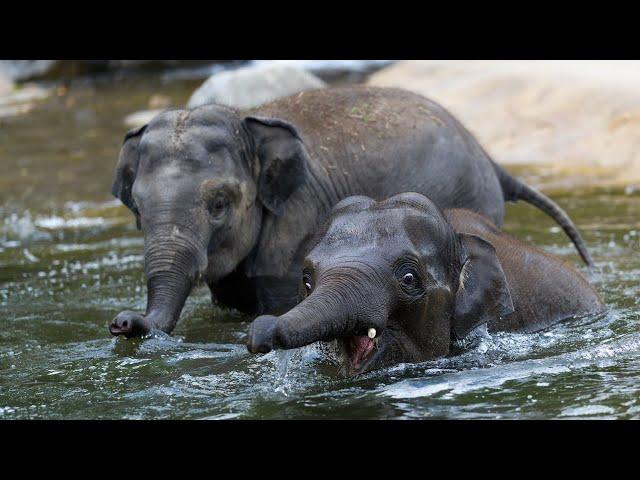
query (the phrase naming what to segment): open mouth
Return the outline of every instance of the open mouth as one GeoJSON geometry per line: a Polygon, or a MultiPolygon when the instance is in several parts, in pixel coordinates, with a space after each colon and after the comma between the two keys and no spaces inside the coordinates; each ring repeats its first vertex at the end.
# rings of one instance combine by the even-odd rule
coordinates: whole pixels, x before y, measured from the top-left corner
{"type": "Polygon", "coordinates": [[[389,340],[386,328],[383,333],[379,330],[376,332],[372,327],[365,335],[352,335],[335,338],[333,341],[323,342],[327,349],[325,351],[340,367],[341,371],[350,376],[361,374],[373,368],[377,368],[379,362],[384,356],[388,349],[389,340]]]}
{"type": "Polygon", "coordinates": [[[378,347],[378,337],[374,338],[370,338],[367,334],[362,336],[353,336],[342,339],[340,343],[342,344],[345,355],[346,365],[349,373],[353,375],[361,372],[365,366],[369,363],[378,347]]]}

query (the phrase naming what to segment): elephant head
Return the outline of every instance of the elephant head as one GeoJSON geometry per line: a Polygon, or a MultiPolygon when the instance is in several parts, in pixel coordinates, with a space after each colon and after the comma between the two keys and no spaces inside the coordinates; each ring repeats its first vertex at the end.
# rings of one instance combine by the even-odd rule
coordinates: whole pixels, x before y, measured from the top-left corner
{"type": "Polygon", "coordinates": [[[148,290],[147,306],[145,315],[128,311],[118,314],[109,327],[113,335],[138,336],[157,328],[168,333],[174,328],[189,292],[199,277],[213,283],[227,275],[249,254],[257,242],[263,216],[267,214],[281,215],[285,201],[306,179],[307,154],[300,137],[294,126],[282,120],[270,118],[246,117],[227,107],[211,104],[191,110],[172,110],[161,113],[147,125],[126,134],[115,173],[112,191],[131,211],[144,235],[144,265],[148,290]]]}
{"type": "Polygon", "coordinates": [[[436,205],[418,193],[404,193],[379,202],[366,197],[351,197],[340,202],[334,208],[328,222],[318,234],[319,241],[306,258],[300,284],[301,303],[282,316],[260,316],[251,324],[247,348],[254,353],[265,353],[273,349],[290,349],[321,341],[335,341],[348,372],[354,374],[402,361],[409,362],[423,361],[448,354],[452,341],[463,338],[476,327],[513,312],[513,306],[503,270],[492,245],[477,236],[456,233],[436,205]]]}

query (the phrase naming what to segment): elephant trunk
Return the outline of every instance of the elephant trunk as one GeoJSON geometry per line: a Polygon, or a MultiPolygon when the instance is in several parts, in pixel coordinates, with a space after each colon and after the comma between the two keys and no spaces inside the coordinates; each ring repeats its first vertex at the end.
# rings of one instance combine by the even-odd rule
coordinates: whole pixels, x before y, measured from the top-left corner
{"type": "Polygon", "coordinates": [[[179,228],[171,227],[169,231],[160,231],[149,236],[145,241],[144,268],[147,279],[148,295],[146,312],[145,316],[147,322],[152,328],[156,328],[168,333],[173,330],[186,300],[201,271],[206,267],[207,258],[205,248],[196,241],[181,233],[179,228]]]}
{"type": "Polygon", "coordinates": [[[252,324],[249,332],[248,349],[254,353],[266,353],[273,349],[289,349],[301,347],[320,341],[328,341],[338,338],[353,336],[366,336],[372,327],[380,333],[385,325],[387,314],[382,302],[377,298],[361,293],[368,291],[358,289],[357,293],[352,289],[330,288],[319,288],[301,303],[285,314],[279,317],[265,315],[257,318],[252,324]]]}
{"type": "Polygon", "coordinates": [[[207,251],[203,241],[187,228],[173,224],[150,229],[145,233],[144,268],[147,279],[148,295],[145,316],[129,311],[120,312],[113,320],[109,328],[112,335],[124,335],[128,337],[135,337],[143,335],[155,329],[169,333],[174,329],[186,300],[194,284],[207,264],[207,251]]]}

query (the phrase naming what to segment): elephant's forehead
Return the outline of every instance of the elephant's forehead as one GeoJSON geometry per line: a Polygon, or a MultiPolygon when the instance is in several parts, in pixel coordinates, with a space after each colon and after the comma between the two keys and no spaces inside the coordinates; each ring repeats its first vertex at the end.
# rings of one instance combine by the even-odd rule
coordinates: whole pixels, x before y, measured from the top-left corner
{"type": "Polygon", "coordinates": [[[169,126],[160,128],[150,129],[144,134],[140,142],[140,147],[142,151],[155,152],[159,151],[164,152],[174,150],[203,149],[211,151],[222,146],[228,147],[234,142],[235,138],[227,129],[222,126],[211,126],[195,125],[184,129],[172,128],[169,126]]]}
{"type": "Polygon", "coordinates": [[[163,112],[156,116],[149,124],[141,141],[141,146],[145,144],[166,150],[171,148],[182,149],[191,146],[212,150],[224,144],[228,149],[232,143],[236,143],[240,133],[240,125],[238,119],[226,110],[220,110],[211,106],[211,108],[195,110],[172,110],[163,112]]]}
{"type": "Polygon", "coordinates": [[[332,221],[319,246],[325,251],[334,251],[341,248],[371,248],[384,252],[391,253],[396,250],[404,251],[413,249],[418,250],[423,254],[436,253],[443,240],[441,233],[440,220],[434,216],[418,213],[399,208],[373,211],[367,210],[340,216],[332,221]]]}
{"type": "Polygon", "coordinates": [[[332,222],[324,237],[323,242],[327,247],[337,247],[344,244],[351,245],[359,244],[366,245],[388,245],[393,242],[408,241],[401,217],[390,212],[385,212],[383,214],[364,211],[339,217],[332,222]]]}
{"type": "Polygon", "coordinates": [[[172,168],[179,171],[186,172],[198,171],[204,168],[220,174],[235,172],[237,165],[237,159],[242,157],[241,146],[224,130],[214,127],[206,129],[202,127],[195,127],[181,134],[179,138],[174,138],[171,132],[165,132],[158,130],[147,132],[141,140],[139,148],[141,157],[140,169],[141,173],[159,172],[172,168]]]}
{"type": "Polygon", "coordinates": [[[240,123],[240,119],[234,111],[221,105],[210,104],[193,110],[181,109],[167,110],[160,113],[149,123],[148,129],[162,128],[179,129],[184,129],[196,126],[217,126],[229,129],[238,128],[240,123]]]}

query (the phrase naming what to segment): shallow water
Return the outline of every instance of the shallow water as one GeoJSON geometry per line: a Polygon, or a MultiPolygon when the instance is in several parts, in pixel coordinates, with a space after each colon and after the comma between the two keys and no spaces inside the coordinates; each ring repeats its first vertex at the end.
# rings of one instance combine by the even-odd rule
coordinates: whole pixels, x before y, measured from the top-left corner
{"type": "MultiPolygon", "coordinates": [[[[175,106],[184,103],[199,80],[142,75],[131,77],[110,77],[74,82],[27,115],[0,121],[0,403],[0,419],[19,418],[640,418],[640,254],[640,194],[631,191],[569,190],[553,194],[579,226],[597,262],[597,270],[586,274],[597,286],[610,310],[604,314],[578,319],[532,335],[497,334],[462,355],[417,365],[403,365],[347,379],[314,347],[259,356],[248,355],[243,341],[250,318],[211,304],[207,288],[199,287],[189,298],[174,336],[161,336],[143,341],[112,339],[106,325],[120,309],[145,309],[145,290],[142,269],[142,240],[129,213],[108,195],[111,177],[124,131],[122,118],[135,110],[144,109],[152,93],[167,95],[175,106]]],[[[528,205],[510,205],[505,228],[580,266],[578,257],[565,236],[544,216],[528,205]]]]}

